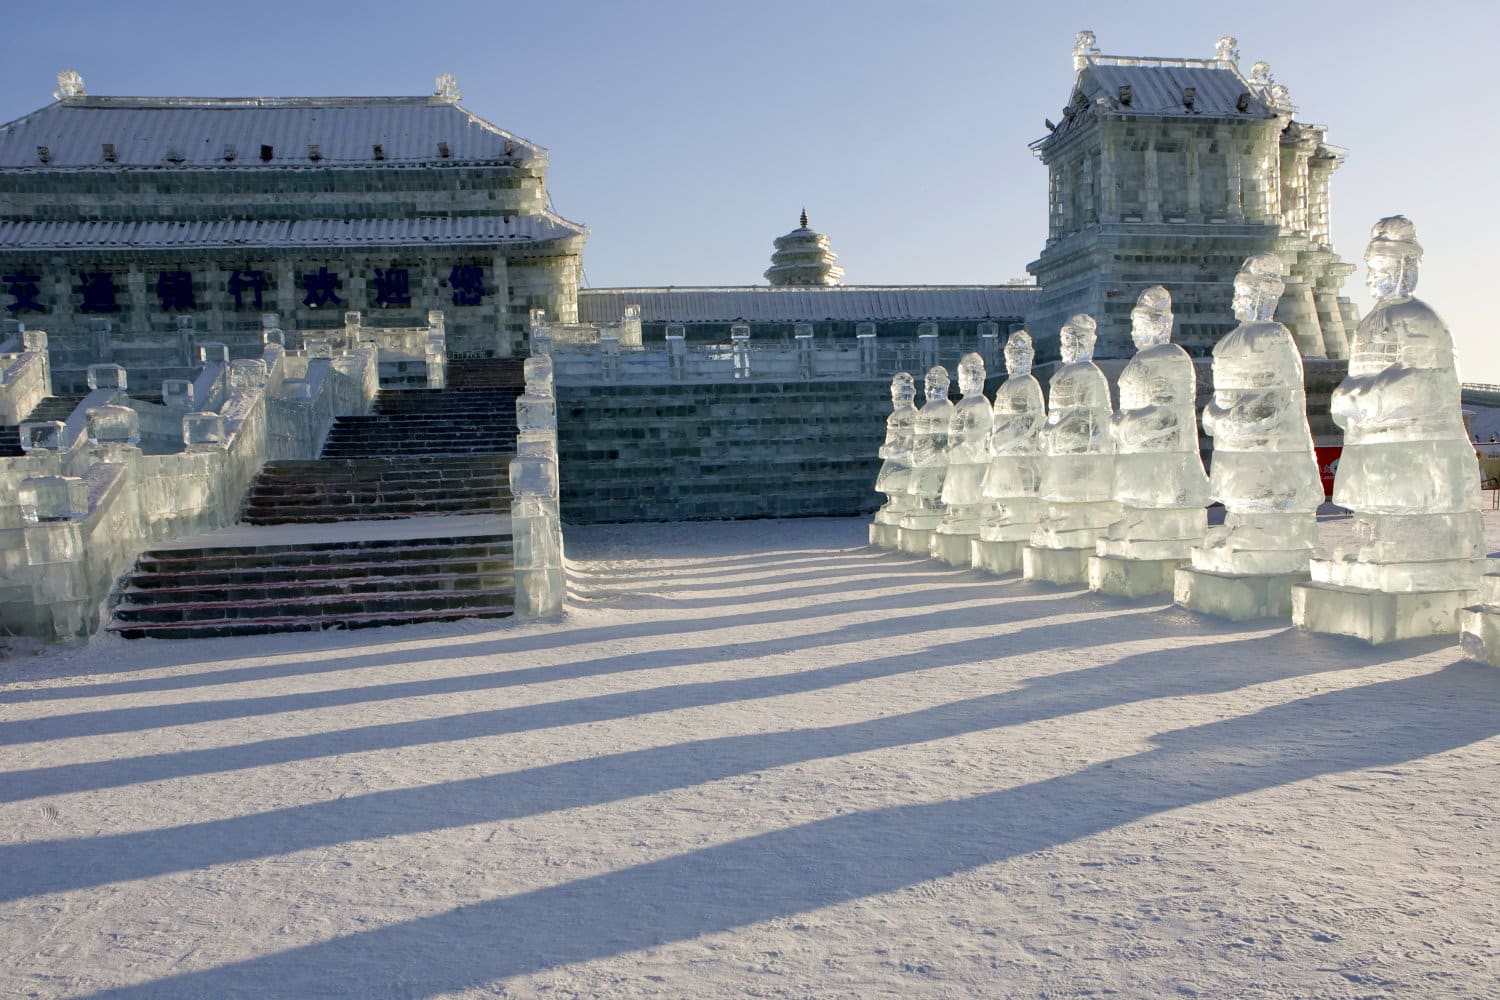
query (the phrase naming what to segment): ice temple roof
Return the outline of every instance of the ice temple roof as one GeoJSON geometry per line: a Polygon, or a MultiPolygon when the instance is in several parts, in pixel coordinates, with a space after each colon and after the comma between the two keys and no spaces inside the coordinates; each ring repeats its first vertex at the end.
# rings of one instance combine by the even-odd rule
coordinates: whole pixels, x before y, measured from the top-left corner
{"type": "Polygon", "coordinates": [[[283,169],[294,167],[441,164],[519,164],[546,159],[544,148],[492,125],[461,106],[450,78],[445,86],[437,94],[416,97],[216,98],[94,96],[63,86],[55,103],[0,126],[0,169],[15,170],[152,168],[283,169]]]}
{"type": "Polygon", "coordinates": [[[1027,286],[828,286],[784,287],[749,286],[718,288],[612,288],[581,290],[578,297],[579,321],[587,324],[619,321],[627,304],[639,304],[644,322],[727,323],[739,320],[770,323],[802,321],[905,321],[1024,317],[1033,302],[1038,289],[1027,286]]]}

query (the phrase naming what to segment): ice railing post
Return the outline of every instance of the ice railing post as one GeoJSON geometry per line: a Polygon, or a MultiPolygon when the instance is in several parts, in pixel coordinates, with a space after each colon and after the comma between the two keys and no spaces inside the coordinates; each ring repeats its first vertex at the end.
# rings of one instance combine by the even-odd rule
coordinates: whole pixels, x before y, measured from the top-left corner
{"type": "Polygon", "coordinates": [[[600,358],[602,379],[606,382],[614,382],[620,380],[620,338],[614,335],[601,334],[599,342],[600,346],[600,358]]]}
{"type": "Polygon", "coordinates": [[[23,478],[18,487],[18,501],[23,522],[29,524],[83,520],[87,515],[89,508],[86,483],[83,479],[73,476],[50,475],[23,478]]]}
{"type": "Polygon", "coordinates": [[[684,325],[679,323],[666,324],[665,337],[668,356],[669,373],[674,381],[680,381],[684,379],[686,372],[687,356],[684,325]]]}
{"type": "Polygon", "coordinates": [[[546,321],[546,314],[544,309],[532,309],[529,314],[529,332],[528,337],[530,354],[534,357],[541,356],[550,356],[553,351],[553,338],[550,325],[546,321]]]}
{"type": "Polygon", "coordinates": [[[361,341],[362,329],[362,315],[360,311],[352,310],[344,312],[344,336],[340,351],[351,351],[357,349],[361,341]]]}
{"type": "Polygon", "coordinates": [[[813,342],[814,333],[812,324],[804,323],[796,323],[793,327],[799,378],[806,380],[811,379],[815,373],[813,342]]]}
{"type": "Polygon", "coordinates": [[[731,326],[730,336],[731,340],[731,356],[733,368],[733,378],[738,379],[746,379],[751,376],[750,337],[750,328],[748,324],[742,323],[736,323],[731,326]]]}
{"type": "Polygon", "coordinates": [[[867,377],[878,377],[878,343],[876,325],[872,322],[862,322],[856,325],[856,338],[860,371],[861,375],[867,377]]]}
{"type": "Polygon", "coordinates": [[[442,310],[430,310],[428,314],[428,331],[426,341],[426,363],[429,388],[438,389],[446,387],[446,346],[445,317],[442,310]]]}
{"type": "Polygon", "coordinates": [[[511,514],[515,576],[515,610],[518,618],[554,617],[562,612],[564,599],[563,546],[560,522],[558,465],[555,445],[542,439],[517,443],[518,455],[511,461],[509,472],[512,500],[511,514]]]}
{"type": "Polygon", "coordinates": [[[939,344],[939,337],[937,323],[928,321],[917,324],[917,333],[919,356],[919,367],[923,370],[927,370],[938,364],[939,344]]]}

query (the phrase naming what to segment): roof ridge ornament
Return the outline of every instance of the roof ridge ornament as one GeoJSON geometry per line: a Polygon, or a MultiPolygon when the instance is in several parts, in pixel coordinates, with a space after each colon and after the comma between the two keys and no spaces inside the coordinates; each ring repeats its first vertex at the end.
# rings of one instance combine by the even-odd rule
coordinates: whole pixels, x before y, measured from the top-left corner
{"type": "Polygon", "coordinates": [[[804,206],[801,211],[800,218],[800,228],[804,229],[808,228],[808,217],[804,206]]]}
{"type": "Polygon", "coordinates": [[[460,100],[462,95],[454,75],[450,73],[443,73],[436,77],[435,84],[436,88],[434,96],[438,97],[451,102],[456,102],[460,100]]]}
{"type": "Polygon", "coordinates": [[[62,71],[57,74],[57,88],[53,94],[54,99],[62,101],[79,99],[88,96],[81,73],[71,69],[62,71]]]}
{"type": "Polygon", "coordinates": [[[1100,54],[1100,50],[1096,44],[1096,34],[1090,30],[1082,30],[1076,33],[1073,51],[1073,58],[1075,71],[1081,71],[1087,64],[1090,58],[1100,54]]]}
{"type": "Polygon", "coordinates": [[[1224,35],[1219,38],[1216,44],[1215,60],[1236,68],[1240,55],[1237,45],[1237,39],[1231,35],[1224,35]]]}

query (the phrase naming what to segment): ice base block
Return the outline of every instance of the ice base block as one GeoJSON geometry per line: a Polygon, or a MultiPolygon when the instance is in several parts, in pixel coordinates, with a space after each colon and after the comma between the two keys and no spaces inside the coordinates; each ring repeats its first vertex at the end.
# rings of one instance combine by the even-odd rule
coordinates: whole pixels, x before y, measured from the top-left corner
{"type": "Polygon", "coordinates": [[[931,537],[929,553],[932,557],[951,566],[969,569],[972,563],[971,546],[975,536],[934,532],[931,537]]]}
{"type": "Polygon", "coordinates": [[[1113,556],[1093,555],[1088,560],[1087,578],[1090,591],[1128,598],[1174,593],[1176,570],[1184,565],[1185,560],[1180,558],[1164,559],[1130,559],[1113,556]]]}
{"type": "Polygon", "coordinates": [[[1023,541],[987,541],[974,538],[970,543],[971,547],[970,559],[972,568],[1002,575],[1023,572],[1023,553],[1028,544],[1023,541]]]}
{"type": "Polygon", "coordinates": [[[899,525],[874,522],[869,527],[869,540],[870,544],[886,549],[895,549],[899,547],[899,525]]]}
{"type": "Polygon", "coordinates": [[[1460,644],[1465,657],[1495,666],[1500,666],[1500,570],[1482,575],[1476,603],[1463,609],[1460,614],[1460,644]]]}
{"type": "Polygon", "coordinates": [[[1372,644],[1458,633],[1460,612],[1475,599],[1475,589],[1394,593],[1345,587],[1326,583],[1306,582],[1292,587],[1292,618],[1294,626],[1305,631],[1356,637],[1372,644]]]}
{"type": "Polygon", "coordinates": [[[1310,580],[1307,573],[1252,575],[1232,575],[1183,566],[1174,573],[1174,603],[1188,610],[1234,621],[1243,621],[1264,618],[1288,618],[1292,613],[1292,587],[1310,580]]]}
{"type": "Polygon", "coordinates": [[[908,528],[903,526],[899,529],[898,546],[900,551],[925,557],[930,557],[931,540],[936,530],[929,528],[908,528]]]}
{"type": "Polygon", "coordinates": [[[1023,573],[1026,580],[1044,582],[1062,585],[1085,583],[1088,577],[1088,561],[1095,551],[1091,548],[1072,548],[1054,549],[1027,545],[1023,553],[1023,573]]]}

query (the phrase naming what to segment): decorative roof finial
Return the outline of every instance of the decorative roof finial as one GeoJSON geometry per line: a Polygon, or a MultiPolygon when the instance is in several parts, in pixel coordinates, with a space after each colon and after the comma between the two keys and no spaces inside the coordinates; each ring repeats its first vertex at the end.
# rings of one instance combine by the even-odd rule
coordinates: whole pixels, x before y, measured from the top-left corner
{"type": "Polygon", "coordinates": [[[65,70],[57,73],[57,88],[53,94],[55,100],[68,100],[88,96],[82,76],[76,70],[65,70]]]}
{"type": "Polygon", "coordinates": [[[804,229],[808,228],[808,220],[805,207],[802,208],[800,216],[800,228],[804,229]]]}
{"type": "Polygon", "coordinates": [[[462,96],[454,75],[450,73],[443,73],[436,78],[436,90],[434,95],[453,102],[460,100],[462,96]]]}
{"type": "Polygon", "coordinates": [[[1075,71],[1079,71],[1083,69],[1091,56],[1098,55],[1100,51],[1097,46],[1095,32],[1088,30],[1078,31],[1075,37],[1075,42],[1073,52],[1075,71]]]}
{"type": "Polygon", "coordinates": [[[1229,34],[1220,38],[1216,45],[1216,61],[1237,64],[1240,56],[1237,46],[1237,39],[1229,34]]]}

